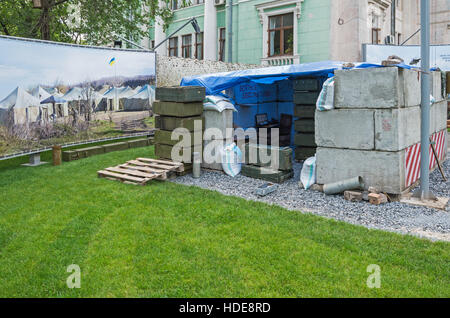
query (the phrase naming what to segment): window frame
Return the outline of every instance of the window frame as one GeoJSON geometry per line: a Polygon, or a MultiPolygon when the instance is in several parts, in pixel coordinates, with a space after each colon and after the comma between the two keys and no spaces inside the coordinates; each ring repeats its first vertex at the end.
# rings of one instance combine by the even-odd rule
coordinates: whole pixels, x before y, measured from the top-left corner
{"type": "Polygon", "coordinates": [[[177,57],[178,55],[178,36],[174,36],[174,37],[169,38],[168,53],[169,56],[174,56],[177,57]],[[171,40],[174,40],[175,44],[175,46],[171,46],[171,40]],[[174,54],[172,55],[171,52],[174,51],[174,54]]]}
{"type": "Polygon", "coordinates": [[[186,58],[192,58],[192,34],[186,34],[181,36],[181,57],[186,58]],[[189,52],[189,56],[185,56],[185,48],[187,48],[189,52]],[[189,39],[189,43],[185,45],[184,40],[184,39],[188,38],[189,39]]]}
{"type": "Polygon", "coordinates": [[[195,34],[195,58],[201,60],[205,59],[204,58],[204,32],[200,32],[195,34]],[[201,46],[201,58],[198,57],[199,46],[200,48],[201,46]],[[198,39],[200,34],[202,35],[201,37],[202,41],[200,42],[198,42],[198,39]]]}
{"type": "Polygon", "coordinates": [[[268,18],[267,30],[268,42],[268,46],[267,57],[290,56],[294,55],[294,47],[295,45],[293,40],[292,47],[292,53],[283,53],[285,52],[284,47],[284,36],[285,30],[292,30],[293,38],[295,35],[294,29],[295,17],[293,12],[288,12],[286,13],[279,14],[273,15],[269,15],[268,18]],[[270,54],[271,44],[271,38],[270,33],[273,32],[277,32],[275,31],[280,31],[280,54],[276,54],[272,55],[270,54]],[[280,27],[276,27],[272,29],[270,27],[270,22],[272,18],[276,18],[277,17],[281,17],[281,25],[280,27]],[[290,26],[283,26],[283,17],[288,15],[292,15],[292,25],[290,26]]]}
{"type": "Polygon", "coordinates": [[[226,28],[224,27],[220,27],[222,28],[219,28],[219,52],[218,60],[224,62],[225,62],[225,53],[226,35],[226,28]],[[222,30],[223,32],[223,38],[222,35],[222,30]]]}

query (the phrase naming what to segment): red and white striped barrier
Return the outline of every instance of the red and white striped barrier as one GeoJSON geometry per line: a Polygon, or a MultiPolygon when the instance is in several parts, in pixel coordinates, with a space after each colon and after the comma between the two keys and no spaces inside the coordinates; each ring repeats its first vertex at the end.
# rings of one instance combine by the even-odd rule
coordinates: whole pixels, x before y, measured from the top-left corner
{"type": "MultiPolygon", "coordinates": [[[[422,144],[418,143],[406,149],[406,155],[405,157],[406,163],[405,167],[406,171],[406,187],[410,186],[417,181],[420,177],[420,157],[421,145],[422,144]]],[[[435,143],[435,147],[439,160],[440,161],[444,159],[445,152],[447,131],[443,130],[432,135],[431,138],[435,143]]],[[[438,164],[434,155],[430,144],[429,152],[430,152],[429,170],[433,169],[438,164]]]]}

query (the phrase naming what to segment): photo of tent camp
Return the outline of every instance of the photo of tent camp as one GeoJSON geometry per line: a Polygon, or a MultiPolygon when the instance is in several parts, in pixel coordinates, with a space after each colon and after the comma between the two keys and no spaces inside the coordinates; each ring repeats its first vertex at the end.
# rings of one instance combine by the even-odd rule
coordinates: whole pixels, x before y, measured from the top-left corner
{"type": "Polygon", "coordinates": [[[100,137],[145,130],[151,125],[152,107],[155,93],[155,54],[149,52],[70,45],[51,42],[30,40],[0,36],[0,122],[0,155],[18,150],[22,151],[35,147],[52,143],[57,139],[59,143],[100,137]]]}

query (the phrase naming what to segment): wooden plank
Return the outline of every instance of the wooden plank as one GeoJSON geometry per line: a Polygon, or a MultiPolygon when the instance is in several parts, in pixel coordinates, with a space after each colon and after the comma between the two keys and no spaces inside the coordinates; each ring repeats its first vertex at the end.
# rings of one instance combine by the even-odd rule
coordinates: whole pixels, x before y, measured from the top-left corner
{"type": "Polygon", "coordinates": [[[157,179],[162,180],[168,179],[167,178],[167,171],[159,169],[155,169],[150,167],[136,166],[135,166],[128,164],[119,165],[120,168],[137,170],[146,172],[155,173],[159,175],[157,179]]]}
{"type": "Polygon", "coordinates": [[[136,165],[137,166],[141,166],[150,167],[163,170],[170,171],[179,171],[180,168],[171,166],[168,166],[162,165],[158,163],[146,163],[134,160],[132,160],[127,162],[127,163],[136,165]]]}
{"type": "Polygon", "coordinates": [[[170,161],[161,160],[150,158],[137,158],[136,160],[148,162],[160,163],[163,164],[170,165],[178,167],[183,165],[183,163],[176,162],[170,161]]]}
{"type": "Polygon", "coordinates": [[[138,162],[142,162],[142,161],[147,165],[156,168],[166,169],[171,171],[175,170],[179,172],[183,172],[184,171],[184,167],[183,163],[178,163],[161,160],[142,158],[137,158],[138,162]]]}
{"type": "Polygon", "coordinates": [[[140,177],[148,179],[153,179],[159,176],[159,174],[151,173],[147,173],[136,170],[119,168],[120,167],[112,167],[104,169],[107,171],[124,174],[133,176],[140,177]]]}
{"type": "Polygon", "coordinates": [[[121,180],[135,182],[141,184],[143,184],[148,179],[144,178],[141,178],[125,175],[120,174],[111,172],[105,170],[102,170],[98,171],[98,176],[101,177],[120,179],[121,180]]]}

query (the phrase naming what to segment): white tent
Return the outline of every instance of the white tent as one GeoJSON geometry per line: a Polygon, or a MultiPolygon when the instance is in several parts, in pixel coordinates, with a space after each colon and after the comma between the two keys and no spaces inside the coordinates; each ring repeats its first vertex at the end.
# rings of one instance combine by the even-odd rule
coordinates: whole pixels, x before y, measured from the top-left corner
{"type": "Polygon", "coordinates": [[[35,97],[30,94],[25,90],[19,87],[17,87],[4,99],[0,103],[0,122],[5,123],[9,116],[13,116],[12,117],[14,124],[24,124],[28,122],[35,122],[41,120],[42,111],[39,99],[35,97]]]}
{"type": "MultiPolygon", "coordinates": [[[[30,93],[31,95],[39,99],[40,102],[52,96],[49,94],[45,89],[40,86],[36,86],[30,93]]],[[[50,117],[49,116],[55,112],[53,105],[54,104],[41,104],[42,112],[43,110],[43,115],[42,119],[46,120],[50,117]]]]}
{"type": "Polygon", "coordinates": [[[107,99],[107,110],[118,111],[120,108],[120,99],[125,98],[131,96],[133,92],[131,88],[129,87],[112,87],[102,96],[107,99]]]}
{"type": "Polygon", "coordinates": [[[141,88],[138,92],[124,101],[124,110],[129,111],[150,110],[154,100],[155,93],[154,89],[150,85],[146,85],[141,88]]]}

